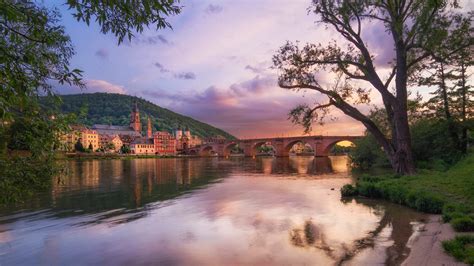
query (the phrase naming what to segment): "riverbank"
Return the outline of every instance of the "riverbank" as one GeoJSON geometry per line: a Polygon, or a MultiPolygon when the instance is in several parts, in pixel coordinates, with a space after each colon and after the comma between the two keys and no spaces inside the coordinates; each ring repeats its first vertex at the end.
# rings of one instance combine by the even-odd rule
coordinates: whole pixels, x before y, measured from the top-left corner
{"type": "MultiPolygon", "coordinates": [[[[459,232],[474,232],[474,154],[472,153],[445,172],[421,170],[414,176],[380,175],[367,175],[357,178],[356,187],[346,186],[340,191],[344,196],[358,195],[373,198],[383,199],[413,208],[419,211],[434,214],[442,214],[442,220],[437,222],[431,221],[426,225],[427,230],[433,226],[433,232],[426,233],[426,239],[421,241],[420,247],[414,246],[413,251],[417,261],[423,260],[422,255],[415,255],[418,253],[422,254],[434,250],[439,249],[443,240],[448,240],[448,238],[441,238],[438,232],[445,232],[441,229],[446,227],[459,232]],[[441,224],[446,221],[452,224],[441,224]]],[[[466,262],[474,261],[474,247],[469,244],[460,245],[456,250],[449,250],[451,254],[466,262]]],[[[452,238],[456,235],[447,232],[442,235],[448,235],[452,238]]],[[[434,258],[439,257],[433,253],[434,258]]]]}
{"type": "Polygon", "coordinates": [[[409,240],[407,246],[410,248],[410,252],[407,258],[403,261],[402,266],[419,265],[421,266],[426,265],[450,265],[455,266],[460,265],[467,265],[458,261],[453,257],[449,256],[443,249],[442,243],[455,237],[455,232],[449,224],[443,223],[441,215],[431,215],[428,221],[417,229],[409,240]]]}

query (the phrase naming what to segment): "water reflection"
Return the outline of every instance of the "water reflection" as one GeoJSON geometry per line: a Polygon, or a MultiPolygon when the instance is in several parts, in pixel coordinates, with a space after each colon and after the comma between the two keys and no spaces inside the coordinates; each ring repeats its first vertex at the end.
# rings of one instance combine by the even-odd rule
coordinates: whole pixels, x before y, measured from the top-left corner
{"type": "Polygon", "coordinates": [[[323,158],[297,156],[288,158],[265,157],[253,159],[242,158],[224,159],[219,158],[110,160],[70,162],[70,171],[66,177],[55,180],[53,189],[33,202],[1,210],[0,221],[0,264],[12,265],[23,264],[145,264],[189,265],[251,264],[255,265],[286,264],[319,264],[381,262],[399,262],[408,253],[404,245],[411,233],[410,221],[422,219],[415,212],[374,201],[341,201],[338,188],[351,181],[347,172],[347,159],[339,157],[323,158]]]}

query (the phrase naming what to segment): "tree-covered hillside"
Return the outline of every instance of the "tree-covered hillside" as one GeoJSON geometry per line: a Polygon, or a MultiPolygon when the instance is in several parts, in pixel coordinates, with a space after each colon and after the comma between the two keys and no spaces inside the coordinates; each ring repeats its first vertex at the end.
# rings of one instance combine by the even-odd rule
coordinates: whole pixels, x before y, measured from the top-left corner
{"type": "Polygon", "coordinates": [[[129,125],[130,115],[134,102],[137,101],[143,130],[146,130],[147,119],[148,115],[151,119],[154,130],[166,131],[170,132],[179,126],[183,128],[188,127],[193,135],[197,135],[203,138],[220,135],[233,140],[235,137],[224,131],[186,116],[181,115],[164,108],[158,106],[146,100],[136,97],[121,94],[101,93],[94,93],[92,94],[87,94],[65,95],[61,96],[63,101],[61,107],[61,111],[68,113],[74,113],[79,114],[82,108],[84,109],[86,114],[80,118],[78,122],[90,126],[94,124],[129,125]]]}

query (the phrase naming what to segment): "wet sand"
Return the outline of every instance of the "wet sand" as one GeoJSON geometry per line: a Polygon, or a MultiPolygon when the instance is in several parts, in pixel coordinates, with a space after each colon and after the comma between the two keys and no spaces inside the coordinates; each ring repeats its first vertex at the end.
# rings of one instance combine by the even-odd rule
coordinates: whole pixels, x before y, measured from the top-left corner
{"type": "Polygon", "coordinates": [[[408,241],[407,245],[411,250],[408,257],[401,265],[408,266],[414,265],[421,266],[427,265],[431,266],[444,265],[448,266],[455,265],[467,265],[457,261],[452,257],[445,253],[442,246],[442,241],[454,238],[455,233],[450,224],[442,222],[440,215],[431,215],[426,224],[421,225],[408,241]]]}

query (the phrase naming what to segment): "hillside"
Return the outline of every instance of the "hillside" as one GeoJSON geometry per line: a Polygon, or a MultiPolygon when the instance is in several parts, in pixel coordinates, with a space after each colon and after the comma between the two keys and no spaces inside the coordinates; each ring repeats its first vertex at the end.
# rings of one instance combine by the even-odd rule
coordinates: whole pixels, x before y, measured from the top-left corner
{"type": "Polygon", "coordinates": [[[101,93],[94,93],[92,94],[87,94],[65,95],[61,96],[63,101],[61,111],[68,113],[79,113],[81,109],[85,107],[87,114],[85,118],[80,118],[78,122],[90,126],[94,124],[128,125],[130,120],[130,115],[132,108],[132,104],[137,100],[140,113],[140,117],[144,130],[147,124],[147,116],[150,116],[154,130],[166,131],[170,132],[180,125],[182,128],[189,127],[192,134],[197,135],[203,138],[220,135],[230,139],[236,139],[232,135],[220,129],[186,116],[181,115],[161,107],[141,98],[121,94],[101,93]]]}

